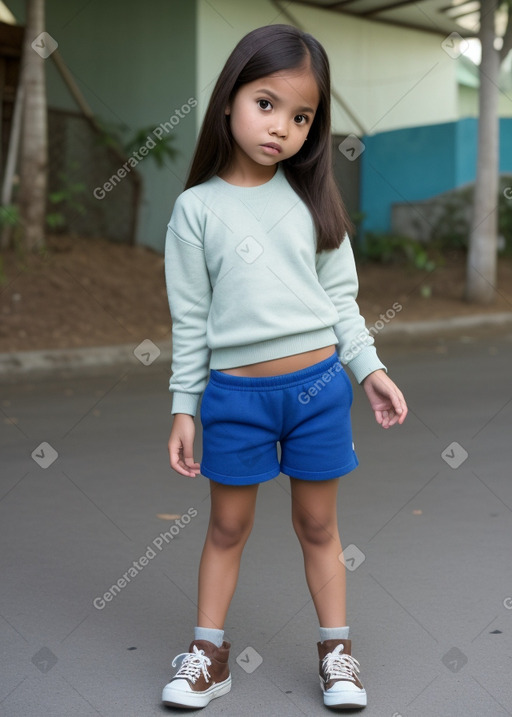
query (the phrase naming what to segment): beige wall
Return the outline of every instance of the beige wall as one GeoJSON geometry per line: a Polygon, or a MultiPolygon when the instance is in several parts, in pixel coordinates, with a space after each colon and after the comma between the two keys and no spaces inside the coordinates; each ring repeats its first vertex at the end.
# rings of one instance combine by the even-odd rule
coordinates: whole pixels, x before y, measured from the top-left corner
{"type": "MultiPolygon", "coordinates": [[[[459,115],[461,118],[468,117],[478,117],[478,89],[464,86],[459,86],[459,115]]],[[[512,117],[512,89],[505,93],[500,93],[498,104],[498,113],[500,117],[512,117]]]]}
{"type": "MultiPolygon", "coordinates": [[[[331,63],[333,86],[348,105],[359,122],[354,122],[337,102],[333,101],[333,132],[338,133],[371,134],[387,130],[456,120],[458,115],[458,96],[456,80],[456,62],[441,47],[443,37],[365,21],[331,12],[286,3],[286,7],[301,27],[319,39],[326,49],[331,63]]],[[[197,84],[199,101],[198,123],[202,117],[216,78],[229,54],[240,38],[252,29],[267,24],[289,21],[270,0],[216,0],[215,6],[203,0],[198,0],[197,84]]]]}

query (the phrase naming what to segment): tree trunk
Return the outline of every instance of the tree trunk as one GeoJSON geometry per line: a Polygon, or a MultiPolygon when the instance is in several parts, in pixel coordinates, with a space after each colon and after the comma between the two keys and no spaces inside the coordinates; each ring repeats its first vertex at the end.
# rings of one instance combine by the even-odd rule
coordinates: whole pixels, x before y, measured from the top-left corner
{"type": "MultiPolygon", "coordinates": [[[[48,152],[46,96],[44,59],[30,45],[44,30],[44,0],[27,0],[26,29],[24,41],[22,67],[20,80],[23,84],[25,101],[24,101],[21,143],[19,204],[24,248],[30,250],[42,248],[44,243],[47,185],[47,156],[48,152]]],[[[43,39],[38,41],[38,47],[45,44],[43,39]]]]}
{"type": "Polygon", "coordinates": [[[474,196],[474,211],[469,244],[466,286],[466,297],[469,302],[488,304],[494,301],[497,282],[497,238],[499,159],[499,150],[498,83],[500,63],[499,52],[494,48],[495,34],[495,16],[499,3],[495,0],[481,0],[480,21],[480,38],[482,49],[480,72],[478,141],[477,171],[474,196]]]}

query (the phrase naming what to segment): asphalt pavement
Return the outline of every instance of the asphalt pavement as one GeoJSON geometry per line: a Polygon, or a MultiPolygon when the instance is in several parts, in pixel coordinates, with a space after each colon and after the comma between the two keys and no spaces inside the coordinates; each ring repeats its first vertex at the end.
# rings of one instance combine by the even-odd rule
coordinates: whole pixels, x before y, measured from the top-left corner
{"type": "MultiPolygon", "coordinates": [[[[1,429],[0,528],[2,539],[0,605],[0,714],[9,717],[104,717],[185,714],[160,705],[161,690],[172,674],[171,659],[188,648],[195,625],[197,570],[209,514],[209,483],[205,477],[184,478],[168,466],[167,443],[170,426],[169,363],[164,353],[147,365],[140,360],[87,367],[3,373],[0,386],[1,429]]],[[[369,702],[364,717],[500,717],[512,714],[512,548],[512,327],[464,328],[455,336],[409,335],[379,342],[380,355],[407,399],[411,411],[404,425],[385,431],[376,424],[363,391],[356,386],[352,417],[355,445],[361,466],[339,481],[339,526],[347,564],[348,624],[369,702]]],[[[224,629],[231,648],[232,691],[203,709],[205,715],[296,717],[333,713],[323,706],[318,680],[318,624],[304,576],[301,548],[291,526],[289,480],[283,475],[259,487],[255,526],[244,552],[239,582],[224,629]]],[[[198,412],[195,459],[202,457],[198,412]]]]}

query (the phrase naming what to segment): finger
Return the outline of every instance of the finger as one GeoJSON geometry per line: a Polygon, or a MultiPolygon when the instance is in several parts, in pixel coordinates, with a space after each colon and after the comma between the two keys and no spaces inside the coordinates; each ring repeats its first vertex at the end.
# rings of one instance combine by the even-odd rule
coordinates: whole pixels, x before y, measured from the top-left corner
{"type": "Polygon", "coordinates": [[[171,460],[171,467],[177,472],[183,475],[190,475],[190,472],[183,462],[178,453],[174,453],[171,460]]]}
{"type": "Polygon", "coordinates": [[[394,419],[390,425],[393,425],[397,422],[403,423],[403,419],[404,420],[407,413],[407,410],[404,397],[399,389],[395,389],[395,390],[389,393],[389,400],[391,404],[390,408],[391,408],[394,419]],[[397,418],[394,418],[395,414],[397,418]]]}
{"type": "Polygon", "coordinates": [[[396,423],[402,424],[407,416],[408,409],[403,395],[399,392],[398,396],[392,398],[396,398],[396,400],[392,399],[393,405],[394,410],[397,418],[393,421],[393,425],[396,423]]]}
{"type": "Polygon", "coordinates": [[[188,471],[190,474],[195,476],[199,471],[200,468],[199,463],[195,462],[193,458],[192,451],[188,454],[185,448],[182,448],[180,455],[180,463],[184,469],[188,471]]]}
{"type": "Polygon", "coordinates": [[[188,465],[181,457],[177,463],[175,470],[183,475],[191,477],[195,477],[200,469],[198,464],[192,464],[192,466],[188,465]]]}
{"type": "Polygon", "coordinates": [[[187,441],[183,442],[182,446],[181,457],[184,464],[190,469],[194,467],[199,467],[198,463],[194,461],[193,454],[193,447],[192,442],[187,440],[187,441]]]}
{"type": "Polygon", "coordinates": [[[401,424],[404,422],[406,417],[408,413],[408,408],[404,398],[402,396],[402,412],[400,415],[398,423],[401,424]]]}
{"type": "Polygon", "coordinates": [[[177,472],[183,475],[190,476],[194,476],[194,475],[184,462],[182,456],[183,448],[180,442],[175,443],[170,441],[169,445],[170,463],[172,468],[177,472]]]}
{"type": "Polygon", "coordinates": [[[400,415],[402,412],[402,401],[400,395],[396,392],[391,392],[389,396],[392,406],[395,412],[400,415]]]}
{"type": "Polygon", "coordinates": [[[179,460],[179,464],[185,474],[191,476],[195,476],[199,472],[200,468],[199,464],[194,462],[192,458],[185,458],[181,455],[179,460]]]}
{"type": "Polygon", "coordinates": [[[193,469],[182,461],[180,461],[180,470],[179,472],[190,477],[196,477],[200,470],[199,467],[193,469]]]}
{"type": "Polygon", "coordinates": [[[394,425],[400,420],[400,416],[393,410],[389,413],[391,413],[390,422],[389,420],[388,427],[390,427],[394,425]]]}
{"type": "Polygon", "coordinates": [[[403,424],[408,413],[408,407],[402,395],[400,402],[400,411],[397,410],[395,417],[394,417],[392,425],[398,423],[399,425],[403,424]]]}

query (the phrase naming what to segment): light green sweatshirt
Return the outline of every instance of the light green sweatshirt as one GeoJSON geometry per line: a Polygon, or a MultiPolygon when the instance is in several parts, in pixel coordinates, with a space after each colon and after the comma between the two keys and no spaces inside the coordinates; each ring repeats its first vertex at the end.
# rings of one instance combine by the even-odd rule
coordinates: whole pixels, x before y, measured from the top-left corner
{"type": "Polygon", "coordinates": [[[346,235],[339,248],[316,254],[316,234],[310,212],[288,182],[279,164],[276,173],[268,183],[253,187],[242,187],[229,184],[217,176],[185,191],[177,198],[167,230],[165,250],[165,273],[172,324],[172,375],[168,388],[173,394],[172,413],[196,414],[199,399],[206,386],[210,369],[226,369],[284,357],[335,344],[341,362],[349,367],[359,383],[371,372],[386,368],[379,359],[356,302],[358,280],[350,240],[346,235]]]}

